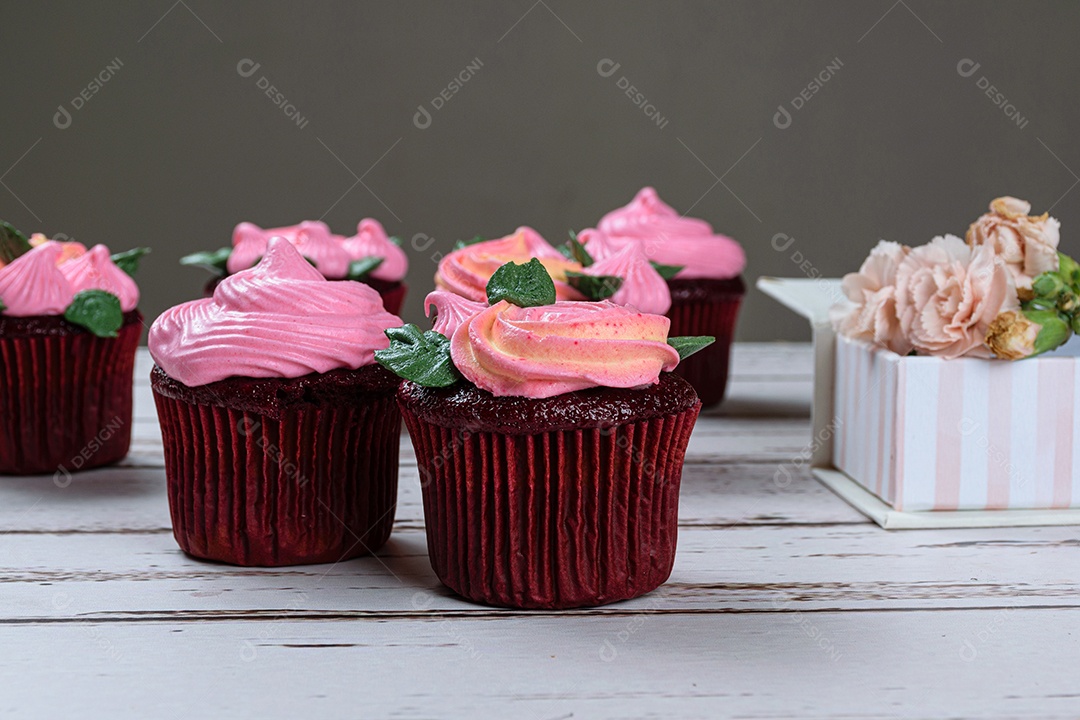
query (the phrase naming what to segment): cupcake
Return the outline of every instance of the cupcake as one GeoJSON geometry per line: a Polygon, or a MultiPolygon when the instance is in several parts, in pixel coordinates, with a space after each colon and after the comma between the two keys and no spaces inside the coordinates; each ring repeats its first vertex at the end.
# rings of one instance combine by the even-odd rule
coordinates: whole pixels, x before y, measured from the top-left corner
{"type": "Polygon", "coordinates": [[[526,262],[535,257],[545,268],[554,282],[558,300],[580,300],[584,297],[568,284],[567,271],[581,271],[581,265],[552,246],[538,233],[531,228],[522,226],[510,235],[498,239],[474,241],[460,246],[440,260],[435,278],[436,288],[454,293],[472,301],[485,302],[487,284],[494,272],[508,262],[526,262]]]}
{"type": "Polygon", "coordinates": [[[665,279],[637,246],[627,246],[620,252],[612,253],[601,262],[596,262],[575,239],[557,248],[551,245],[533,229],[521,226],[514,234],[498,239],[460,243],[459,247],[441,260],[435,278],[436,287],[476,302],[486,302],[487,284],[494,272],[507,262],[526,262],[535,257],[546,269],[554,282],[557,300],[596,300],[609,299],[616,304],[631,305],[644,312],[662,314],[671,306],[671,299],[665,279]]]}
{"type": "Polygon", "coordinates": [[[223,278],[211,297],[182,304],[165,312],[151,327],[148,347],[156,364],[150,376],[163,436],[168,492],[174,535],[181,548],[192,556],[242,565],[272,566],[335,562],[374,551],[389,538],[395,510],[400,417],[394,398],[400,380],[374,362],[374,351],[389,346],[383,331],[402,324],[397,317],[385,311],[377,291],[359,282],[328,282],[286,238],[273,237],[256,265],[223,278]]]}
{"type": "Polygon", "coordinates": [[[38,233],[29,239],[6,223],[0,223],[0,396],[0,473],[17,475],[51,473],[65,478],[69,473],[117,462],[127,454],[130,444],[132,412],[132,380],[136,347],[142,328],[142,317],[136,308],[140,292],[132,277],[145,248],[114,255],[102,244],[88,250],[81,243],[53,241],[38,233]]]}
{"type": "Polygon", "coordinates": [[[537,258],[524,265],[510,263],[494,273],[487,287],[487,302],[476,302],[446,291],[431,293],[425,303],[438,311],[434,330],[423,333],[413,325],[389,331],[390,347],[375,354],[378,361],[405,378],[397,398],[415,448],[421,477],[429,557],[439,580],[467,599],[496,606],[556,609],[600,605],[643,595],[667,581],[675,557],[679,487],[685,450],[701,404],[691,385],[672,373],[682,355],[711,341],[707,338],[668,338],[669,319],[605,301],[557,301],[556,286],[537,258]]]}
{"type": "Polygon", "coordinates": [[[710,335],[716,338],[715,344],[679,365],[677,372],[694,386],[706,407],[718,404],[723,398],[727,381],[730,350],[738,311],[745,289],[741,275],[746,263],[745,253],[739,244],[731,238],[715,233],[706,221],[682,216],[660,199],[653,188],[647,186],[639,192],[630,204],[606,214],[594,230],[583,231],[579,237],[591,259],[602,262],[630,247],[637,247],[665,278],[670,293],[671,307],[665,312],[671,321],[671,332],[675,335],[710,335]]]}
{"type": "Polygon", "coordinates": [[[407,258],[396,237],[388,237],[378,220],[367,218],[358,223],[356,236],[348,237],[333,234],[324,222],[306,221],[294,226],[266,229],[245,221],[234,228],[232,246],[215,251],[194,253],[181,259],[181,264],[203,267],[215,274],[206,286],[206,295],[210,294],[222,278],[252,267],[266,252],[270,237],[285,237],[329,280],[356,280],[373,287],[380,295],[387,311],[394,314],[400,312],[407,288],[403,282],[408,268],[407,258]]]}

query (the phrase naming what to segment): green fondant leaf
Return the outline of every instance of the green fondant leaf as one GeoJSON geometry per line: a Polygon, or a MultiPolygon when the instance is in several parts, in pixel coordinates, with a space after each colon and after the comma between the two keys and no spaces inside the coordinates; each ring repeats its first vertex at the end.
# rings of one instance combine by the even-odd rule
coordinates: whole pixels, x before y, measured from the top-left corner
{"type": "Polygon", "coordinates": [[[64,316],[69,322],[82,326],[98,337],[117,337],[117,332],[123,322],[123,315],[119,299],[111,293],[96,289],[79,292],[65,311],[64,316]]]}
{"type": "Polygon", "coordinates": [[[400,237],[396,236],[389,236],[388,239],[391,243],[399,247],[403,246],[402,245],[402,241],[400,237]]]}
{"type": "Polygon", "coordinates": [[[124,252],[116,253],[111,256],[112,261],[122,270],[128,275],[133,277],[138,270],[141,258],[152,250],[148,247],[138,247],[124,252]]]}
{"type": "Polygon", "coordinates": [[[30,243],[26,236],[7,222],[0,221],[0,263],[7,264],[11,262],[27,252],[31,249],[30,243]]]}
{"type": "Polygon", "coordinates": [[[714,343],[716,339],[712,336],[679,336],[668,338],[668,344],[675,348],[679,354],[680,360],[684,360],[700,350],[714,343]]]}
{"type": "Polygon", "coordinates": [[[650,261],[650,263],[657,272],[665,280],[669,280],[675,277],[685,266],[671,265],[664,265],[650,261]]]}
{"type": "Polygon", "coordinates": [[[223,276],[228,273],[226,264],[232,252],[232,247],[224,247],[214,251],[203,251],[190,254],[180,259],[180,264],[187,266],[193,266],[203,268],[218,276],[223,276]]]}
{"type": "Polygon", "coordinates": [[[376,269],[383,263],[384,258],[377,256],[369,256],[361,259],[352,261],[345,279],[363,281],[376,269]]]}
{"type": "Polygon", "coordinates": [[[617,276],[603,275],[596,276],[574,271],[566,271],[566,275],[568,284],[583,294],[588,300],[595,301],[603,300],[611,297],[619,290],[623,283],[623,278],[617,276]]]}
{"type": "Polygon", "coordinates": [[[407,324],[401,327],[388,329],[384,332],[390,340],[390,346],[386,349],[375,351],[376,362],[401,377],[425,387],[447,387],[458,381],[461,377],[450,356],[450,340],[443,335],[434,331],[421,332],[415,324],[407,324]]]}
{"type": "Polygon", "coordinates": [[[492,275],[486,287],[486,292],[489,304],[493,305],[504,300],[520,307],[532,307],[553,304],[556,300],[556,293],[554,283],[547,271],[538,259],[533,258],[527,263],[519,264],[512,262],[505,263],[492,275]]]}
{"type": "Polygon", "coordinates": [[[570,230],[570,237],[566,244],[559,248],[565,256],[585,267],[590,267],[595,261],[581,242],[577,240],[576,234],[570,230]]]}

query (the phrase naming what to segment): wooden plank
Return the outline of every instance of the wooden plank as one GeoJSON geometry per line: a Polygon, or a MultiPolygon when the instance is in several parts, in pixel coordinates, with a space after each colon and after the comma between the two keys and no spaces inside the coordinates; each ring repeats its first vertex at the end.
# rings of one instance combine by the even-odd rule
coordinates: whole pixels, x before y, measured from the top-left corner
{"type": "MultiPolygon", "coordinates": [[[[840,526],[737,526],[725,529],[682,527],[676,564],[668,584],[650,596],[586,614],[649,608],[673,612],[725,612],[797,610],[858,610],[1043,606],[1080,607],[1075,578],[1080,545],[1069,527],[887,533],[871,524],[840,526]]],[[[189,620],[233,614],[343,616],[416,611],[417,592],[425,595],[424,611],[488,612],[485,608],[462,601],[440,585],[429,566],[423,531],[407,529],[396,531],[379,555],[331,565],[282,568],[238,568],[184,557],[169,534],[6,534],[0,544],[0,580],[3,614],[8,620],[121,617],[163,618],[181,610],[189,620]]]]}
{"type": "MultiPolygon", "coordinates": [[[[163,467],[123,467],[92,470],[56,480],[51,476],[0,479],[0,532],[167,532],[170,528],[163,467]]],[[[687,464],[684,468],[680,508],[680,523],[685,526],[723,526],[739,524],[863,523],[869,521],[808,475],[805,468],[779,467],[766,464],[730,465],[687,464]]],[[[423,517],[419,475],[415,464],[400,467],[397,528],[423,528],[423,517]]]]}
{"type": "Polygon", "coordinates": [[[17,716],[98,718],[155,717],[389,717],[411,719],[438,717],[590,718],[599,720],[675,717],[685,720],[743,717],[884,718],[888,717],[1073,718],[1080,686],[1074,669],[1080,659],[1080,635],[1063,631],[1080,623],[1080,611],[1072,609],[1015,610],[944,612],[784,613],[725,615],[628,615],[605,617],[532,616],[483,619],[448,618],[289,622],[270,617],[261,622],[74,623],[0,627],[0,676],[11,678],[0,700],[0,711],[17,716]]]}

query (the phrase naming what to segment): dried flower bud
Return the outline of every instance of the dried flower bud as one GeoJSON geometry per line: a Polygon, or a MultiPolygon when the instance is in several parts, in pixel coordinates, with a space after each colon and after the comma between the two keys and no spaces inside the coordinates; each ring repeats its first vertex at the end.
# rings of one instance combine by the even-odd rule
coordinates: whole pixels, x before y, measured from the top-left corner
{"type": "Polygon", "coordinates": [[[1008,311],[1000,314],[991,324],[986,336],[986,345],[997,357],[1012,360],[1016,360],[1029,357],[1035,353],[1035,341],[1042,327],[1030,321],[1022,312],[1008,311]]]}

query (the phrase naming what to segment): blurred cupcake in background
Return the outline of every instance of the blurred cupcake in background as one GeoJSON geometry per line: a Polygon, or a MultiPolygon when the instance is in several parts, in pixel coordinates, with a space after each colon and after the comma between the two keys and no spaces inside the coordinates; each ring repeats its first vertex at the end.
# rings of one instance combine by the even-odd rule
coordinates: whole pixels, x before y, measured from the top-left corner
{"type": "Polygon", "coordinates": [[[459,242],[458,247],[440,260],[435,277],[435,287],[477,302],[486,301],[486,286],[492,275],[507,262],[526,262],[536,257],[547,271],[555,284],[557,296],[561,300],[583,299],[582,295],[573,289],[567,282],[566,271],[581,271],[580,264],[566,256],[546,241],[540,234],[530,227],[521,226],[512,234],[501,238],[488,240],[476,239],[470,242],[459,242]]]}
{"type": "Polygon", "coordinates": [[[334,234],[322,221],[306,221],[294,226],[265,229],[248,222],[242,222],[234,228],[232,246],[213,251],[195,253],[181,258],[181,264],[203,267],[215,275],[206,286],[206,294],[210,295],[222,278],[252,267],[265,254],[270,237],[284,237],[329,280],[356,280],[373,287],[380,295],[387,311],[396,314],[400,311],[407,288],[404,283],[408,268],[408,261],[398,239],[387,236],[383,227],[377,220],[366,218],[358,223],[356,235],[349,237],[334,234]]]}
{"type": "Polygon", "coordinates": [[[508,263],[491,275],[483,303],[441,290],[430,294],[424,303],[437,309],[433,331],[422,332],[413,324],[389,331],[390,347],[375,354],[379,362],[405,378],[397,397],[414,446],[421,476],[428,547],[432,567],[443,583],[472,601],[516,608],[566,608],[599,605],[642,595],[661,585],[671,573],[676,548],[679,486],[686,447],[701,404],[691,385],[670,372],[688,355],[711,342],[711,338],[671,338],[668,318],[613,303],[557,300],[557,288],[539,259],[523,264],[508,263]]]}
{"type": "Polygon", "coordinates": [[[603,216],[595,229],[582,231],[578,237],[589,257],[598,264],[606,262],[630,248],[636,248],[663,278],[670,294],[670,308],[664,312],[670,318],[672,335],[710,335],[716,338],[715,344],[681,363],[676,371],[694,386],[706,407],[718,404],[723,398],[727,382],[730,348],[745,287],[741,276],[746,264],[745,252],[735,240],[714,232],[712,226],[703,220],[682,216],[660,199],[653,188],[647,187],[639,191],[632,202],[603,216]]]}
{"type": "Polygon", "coordinates": [[[150,376],[163,436],[169,501],[174,535],[181,548],[193,556],[241,565],[273,566],[337,561],[374,551],[388,539],[394,518],[401,418],[394,399],[399,379],[374,362],[374,352],[389,346],[384,330],[401,325],[400,318],[386,311],[376,290],[355,281],[329,282],[300,254],[311,242],[272,236],[254,266],[223,278],[211,297],[174,306],[153,322],[148,345],[156,365],[150,376]]]}
{"type": "Polygon", "coordinates": [[[28,238],[6,223],[0,223],[0,386],[0,474],[68,473],[117,462],[127,454],[130,444],[132,412],[132,380],[136,347],[142,330],[142,317],[137,309],[139,290],[132,277],[146,248],[112,255],[103,244],[87,249],[82,243],[51,240],[39,233],[28,238]]]}
{"type": "Polygon", "coordinates": [[[513,234],[502,238],[459,243],[459,247],[441,260],[435,278],[436,287],[475,302],[485,302],[487,284],[494,273],[507,262],[524,263],[535,257],[544,266],[554,283],[558,300],[607,300],[620,305],[630,305],[643,312],[664,314],[672,303],[666,282],[637,246],[629,246],[606,255],[603,261],[595,262],[574,239],[555,248],[530,227],[521,227],[513,234]]]}

